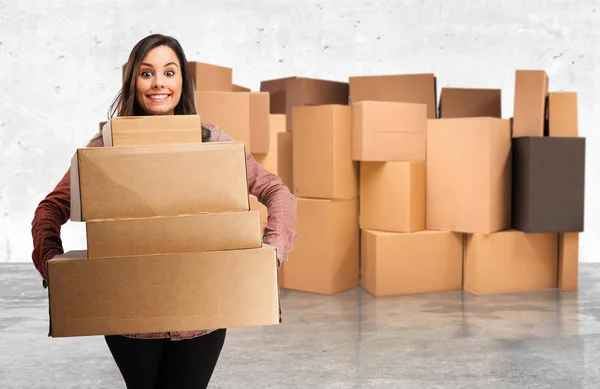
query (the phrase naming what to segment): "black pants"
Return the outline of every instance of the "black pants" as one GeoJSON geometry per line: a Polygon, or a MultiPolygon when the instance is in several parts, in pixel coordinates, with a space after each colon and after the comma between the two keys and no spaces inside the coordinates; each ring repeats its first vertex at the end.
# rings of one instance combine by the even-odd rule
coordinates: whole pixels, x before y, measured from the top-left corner
{"type": "Polygon", "coordinates": [[[121,336],[105,336],[106,342],[121,373],[128,389],[202,389],[207,388],[223,346],[225,340],[226,330],[222,329],[206,335],[186,340],[172,341],[168,339],[134,339],[121,336]]]}

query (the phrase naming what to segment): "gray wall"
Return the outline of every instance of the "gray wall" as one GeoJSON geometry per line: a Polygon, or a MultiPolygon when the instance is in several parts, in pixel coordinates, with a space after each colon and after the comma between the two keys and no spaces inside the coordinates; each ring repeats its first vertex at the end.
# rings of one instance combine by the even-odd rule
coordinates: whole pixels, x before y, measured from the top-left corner
{"type": "MultiPolygon", "coordinates": [[[[600,229],[600,176],[600,138],[597,127],[600,116],[597,96],[600,91],[599,48],[600,12],[597,1],[535,0],[523,1],[403,1],[361,0],[248,1],[234,0],[204,1],[162,1],[144,2],[128,0],[63,1],[1,0],[0,5],[0,101],[0,261],[29,262],[32,249],[30,223],[36,206],[65,173],[75,149],[83,146],[95,133],[119,87],[121,68],[134,44],[150,32],[165,33],[179,38],[189,59],[234,67],[234,82],[258,90],[260,80],[293,75],[342,80],[354,75],[435,72],[438,78],[438,89],[444,86],[503,88],[503,117],[511,117],[513,109],[514,73],[516,69],[545,69],[549,74],[551,91],[572,90],[580,93],[580,135],[587,137],[586,232],[582,234],[580,248],[581,262],[599,261],[600,229]]],[[[62,230],[66,250],[85,248],[84,224],[68,222],[62,230]]]]}

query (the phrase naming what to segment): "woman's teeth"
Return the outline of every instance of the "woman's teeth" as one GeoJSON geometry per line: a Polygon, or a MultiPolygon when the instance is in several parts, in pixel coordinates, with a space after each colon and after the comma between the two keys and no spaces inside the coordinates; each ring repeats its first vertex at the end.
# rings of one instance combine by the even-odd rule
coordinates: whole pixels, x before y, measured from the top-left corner
{"type": "Polygon", "coordinates": [[[166,94],[163,94],[159,95],[149,95],[148,97],[152,100],[163,100],[167,98],[169,96],[166,94]]]}

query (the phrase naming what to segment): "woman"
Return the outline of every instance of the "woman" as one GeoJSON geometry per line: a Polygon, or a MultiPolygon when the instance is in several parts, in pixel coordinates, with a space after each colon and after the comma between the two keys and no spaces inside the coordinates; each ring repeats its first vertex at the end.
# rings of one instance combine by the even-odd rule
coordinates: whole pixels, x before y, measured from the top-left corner
{"type": "MultiPolygon", "coordinates": [[[[106,336],[105,339],[128,388],[206,388],[224,344],[226,329],[179,332],[106,336]]],[[[142,39],[132,50],[126,68],[126,76],[121,90],[111,105],[109,116],[174,115],[196,114],[193,82],[184,53],[176,39],[156,34],[142,39]]],[[[285,260],[295,244],[296,200],[278,176],[265,170],[251,155],[246,154],[249,192],[257,197],[261,203],[267,206],[269,215],[263,241],[276,247],[279,261],[285,260]]],[[[68,170],[56,187],[38,206],[32,223],[33,249],[32,259],[47,287],[46,262],[63,251],[60,235],[61,226],[68,221],[70,213],[70,175],[68,170]]],[[[202,141],[215,142],[232,141],[230,137],[215,126],[202,124],[202,141]]],[[[102,147],[102,132],[92,138],[87,147],[102,147]]]]}

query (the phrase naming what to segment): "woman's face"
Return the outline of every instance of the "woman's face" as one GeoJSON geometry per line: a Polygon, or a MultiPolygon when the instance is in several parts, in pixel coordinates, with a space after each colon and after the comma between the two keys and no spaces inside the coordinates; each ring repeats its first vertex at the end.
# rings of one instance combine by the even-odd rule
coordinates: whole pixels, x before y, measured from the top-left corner
{"type": "Polygon", "coordinates": [[[136,98],[138,103],[145,113],[149,115],[173,115],[175,108],[180,101],[182,88],[182,77],[180,65],[178,58],[175,52],[167,46],[158,46],[148,52],[142,61],[139,75],[136,81],[136,98]]]}

